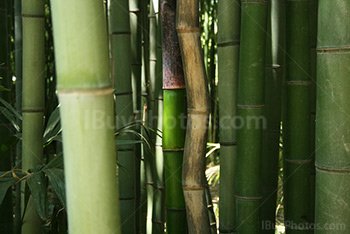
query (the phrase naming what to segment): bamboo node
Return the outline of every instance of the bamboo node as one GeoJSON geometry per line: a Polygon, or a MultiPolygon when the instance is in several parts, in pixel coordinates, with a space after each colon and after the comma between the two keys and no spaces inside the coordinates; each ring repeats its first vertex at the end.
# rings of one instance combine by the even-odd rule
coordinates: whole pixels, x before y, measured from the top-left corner
{"type": "Polygon", "coordinates": [[[315,163],[316,170],[317,169],[323,171],[333,172],[344,173],[350,173],[350,168],[332,168],[328,167],[320,166],[315,163]]]}
{"type": "Polygon", "coordinates": [[[243,200],[248,200],[257,201],[262,199],[262,197],[249,197],[243,196],[235,195],[235,198],[243,200]]]}
{"type": "Polygon", "coordinates": [[[240,45],[240,40],[231,40],[233,41],[229,41],[219,42],[217,43],[217,47],[221,47],[232,46],[240,45]]]}
{"type": "Polygon", "coordinates": [[[303,160],[297,160],[289,159],[285,159],[285,161],[289,163],[302,164],[307,164],[311,162],[311,159],[303,160]]]}
{"type": "Polygon", "coordinates": [[[33,18],[45,18],[45,15],[43,14],[22,14],[22,17],[33,18]]]}
{"type": "Polygon", "coordinates": [[[103,95],[112,94],[114,93],[114,89],[109,86],[109,87],[96,88],[88,89],[71,89],[57,90],[58,96],[63,95],[79,96],[86,95],[103,95]]]}
{"type": "Polygon", "coordinates": [[[194,191],[203,190],[206,188],[203,186],[183,186],[183,190],[186,191],[194,191]]]}
{"type": "Polygon", "coordinates": [[[289,81],[286,81],[286,84],[289,85],[310,85],[313,83],[310,81],[304,81],[293,80],[289,81]]]}
{"type": "Polygon", "coordinates": [[[237,142],[220,142],[220,145],[223,146],[237,146],[237,142]]]}
{"type": "Polygon", "coordinates": [[[163,152],[179,152],[184,151],[184,148],[179,148],[169,149],[163,148],[163,152]]]}

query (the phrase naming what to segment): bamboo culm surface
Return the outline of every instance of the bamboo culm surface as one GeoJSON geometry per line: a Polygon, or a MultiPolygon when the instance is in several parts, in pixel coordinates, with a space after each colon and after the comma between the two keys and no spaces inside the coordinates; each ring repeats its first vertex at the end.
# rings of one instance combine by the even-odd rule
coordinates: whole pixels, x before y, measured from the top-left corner
{"type": "Polygon", "coordinates": [[[177,28],[186,83],[187,105],[187,124],[182,176],[182,182],[186,206],[188,229],[190,234],[199,233],[206,234],[211,233],[205,193],[205,189],[207,182],[205,176],[205,161],[206,147],[208,128],[208,120],[210,109],[207,80],[201,48],[200,37],[198,0],[179,0],[177,6],[177,10],[176,14],[177,18],[177,28]]]}
{"type": "Polygon", "coordinates": [[[349,120],[350,112],[349,108],[350,102],[350,81],[349,77],[350,69],[350,28],[350,23],[349,19],[350,11],[350,1],[344,0],[326,1],[328,0],[319,0],[318,15],[318,23],[317,66],[317,78],[316,133],[316,183],[315,224],[324,227],[330,224],[336,226],[332,230],[323,228],[319,228],[315,230],[315,234],[327,234],[350,233],[350,226],[349,222],[350,216],[350,194],[349,190],[350,186],[350,152],[349,148],[350,134],[350,125],[349,120]]]}

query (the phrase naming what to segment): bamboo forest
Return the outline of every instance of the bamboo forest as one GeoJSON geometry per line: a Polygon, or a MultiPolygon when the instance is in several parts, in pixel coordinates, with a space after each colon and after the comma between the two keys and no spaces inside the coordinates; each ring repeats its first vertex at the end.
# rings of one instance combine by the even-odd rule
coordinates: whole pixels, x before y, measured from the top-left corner
{"type": "Polygon", "coordinates": [[[0,234],[280,234],[350,234],[350,0],[0,0],[0,234]]]}

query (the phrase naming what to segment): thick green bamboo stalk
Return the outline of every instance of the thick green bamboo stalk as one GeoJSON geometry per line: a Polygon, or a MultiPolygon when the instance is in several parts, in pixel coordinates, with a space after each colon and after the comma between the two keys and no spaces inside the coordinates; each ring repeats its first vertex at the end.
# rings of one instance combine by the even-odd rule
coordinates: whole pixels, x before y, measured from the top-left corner
{"type": "Polygon", "coordinates": [[[263,120],[262,121],[264,103],[265,51],[267,2],[263,1],[252,1],[242,0],[241,33],[240,60],[239,69],[238,96],[238,115],[241,121],[241,128],[238,129],[238,141],[236,175],[236,184],[235,193],[236,197],[237,233],[242,234],[260,233],[261,227],[261,219],[260,215],[261,211],[261,160],[263,120]]]}
{"type": "MultiPolygon", "coordinates": [[[[9,54],[10,48],[9,46],[10,32],[8,16],[9,1],[5,0],[1,0],[0,3],[0,78],[1,76],[0,84],[6,88],[10,89],[11,79],[10,72],[11,68],[11,64],[9,60],[9,54]]],[[[4,199],[0,207],[0,233],[11,233],[12,231],[13,220],[12,213],[12,192],[10,188],[6,194],[4,199]]],[[[11,127],[9,122],[1,112],[0,115],[0,144],[1,148],[6,147],[6,141],[11,134],[11,127]]],[[[0,161],[0,171],[6,171],[11,170],[11,154],[8,152],[0,161]]],[[[8,101],[10,96],[10,92],[2,91],[0,93],[0,97],[8,101]]]]}
{"type": "Polygon", "coordinates": [[[232,0],[230,1],[218,1],[218,41],[217,45],[218,57],[218,69],[219,81],[218,86],[220,122],[219,126],[220,138],[220,183],[219,218],[220,216],[219,229],[220,233],[235,233],[236,227],[236,218],[234,190],[234,183],[235,163],[237,155],[237,132],[234,121],[237,114],[237,91],[238,77],[239,55],[240,25],[240,0],[232,0]]]}
{"type": "Polygon", "coordinates": [[[284,167],[283,171],[284,175],[284,203],[285,219],[287,233],[311,233],[307,225],[310,221],[311,210],[310,209],[310,173],[311,168],[310,141],[310,64],[311,61],[310,52],[309,8],[310,6],[308,0],[301,1],[287,0],[286,3],[286,93],[287,97],[286,110],[284,150],[285,150],[284,167]]]}
{"type": "Polygon", "coordinates": [[[63,0],[59,1],[51,1],[52,8],[56,62],[58,81],[57,86],[61,110],[61,118],[63,130],[63,142],[67,205],[69,229],[69,233],[73,234],[120,233],[118,187],[116,173],[116,159],[114,133],[115,129],[114,118],[113,90],[110,80],[107,31],[102,1],[87,0],[63,0]]]}
{"type": "MultiPolygon", "coordinates": [[[[135,120],[141,121],[141,74],[142,56],[141,52],[142,46],[142,36],[141,23],[142,21],[140,7],[140,0],[129,0],[130,27],[131,37],[131,73],[132,83],[133,101],[133,105],[135,120]]],[[[137,144],[135,148],[136,161],[135,162],[136,205],[137,209],[136,210],[136,233],[145,233],[145,225],[146,217],[141,218],[141,213],[146,209],[145,202],[145,196],[143,188],[145,180],[141,168],[141,145],[137,144]]],[[[141,131],[140,127],[135,129],[138,131],[141,131]]]]}
{"type": "Polygon", "coordinates": [[[350,23],[349,19],[350,9],[350,1],[344,0],[319,0],[318,17],[318,23],[317,66],[317,82],[316,135],[316,202],[315,221],[316,227],[315,234],[321,234],[350,233],[350,225],[349,221],[350,217],[350,194],[349,190],[350,184],[350,153],[349,149],[350,133],[349,120],[350,90],[350,82],[349,78],[350,68],[350,23]],[[333,228],[328,228],[331,224],[333,228]]]}
{"type": "MultiPolygon", "coordinates": [[[[112,43],[113,75],[116,99],[115,103],[116,125],[116,129],[119,129],[131,122],[133,119],[132,92],[131,81],[131,65],[130,48],[131,50],[130,31],[129,0],[119,0],[110,2],[110,31],[112,43]]],[[[123,169],[119,170],[119,194],[121,218],[121,229],[123,233],[136,233],[136,200],[135,157],[135,146],[130,144],[120,145],[117,149],[118,163],[123,166],[123,169]]],[[[125,136],[119,136],[117,140],[133,140],[133,136],[127,135],[125,136]]]]}
{"type": "Polygon", "coordinates": [[[185,200],[189,233],[200,233],[205,234],[210,233],[210,226],[206,200],[205,193],[205,189],[207,182],[205,178],[205,162],[206,146],[208,130],[208,120],[210,112],[210,104],[208,92],[208,86],[201,47],[200,41],[200,37],[198,0],[179,0],[177,7],[177,30],[183,63],[183,68],[185,75],[186,83],[187,105],[187,112],[188,116],[187,121],[186,138],[184,152],[182,179],[185,200]]]}
{"type": "Polygon", "coordinates": [[[175,26],[176,22],[176,0],[161,0],[161,4],[160,8],[162,25],[162,50],[163,72],[163,136],[162,141],[164,160],[165,186],[166,206],[166,225],[167,233],[171,234],[180,233],[187,233],[187,227],[185,205],[184,197],[182,187],[182,170],[183,154],[185,138],[185,127],[183,122],[185,115],[185,85],[179,44],[175,26]]]}
{"type": "MultiPolygon", "coordinates": [[[[22,168],[26,170],[35,168],[37,165],[42,163],[43,157],[43,129],[44,99],[45,90],[44,81],[45,59],[45,27],[44,4],[44,0],[27,0],[22,2],[23,39],[23,97],[22,106],[23,124],[22,133],[23,137],[22,150],[22,168]]],[[[22,225],[22,234],[41,233],[41,220],[34,206],[33,200],[29,199],[28,204],[26,204],[25,212],[22,225]]]]}
{"type": "Polygon", "coordinates": [[[316,73],[316,59],[317,55],[316,51],[317,39],[317,18],[318,4],[318,0],[310,0],[310,32],[311,38],[310,36],[311,58],[311,86],[310,97],[311,101],[310,110],[310,152],[312,156],[312,160],[311,164],[312,166],[310,174],[311,178],[310,179],[310,192],[311,198],[310,202],[311,206],[310,208],[311,212],[310,221],[314,223],[315,211],[315,181],[316,173],[314,164],[315,160],[315,143],[316,139],[315,136],[316,114],[316,89],[317,85],[316,84],[317,80],[316,73]]]}
{"type": "Polygon", "coordinates": [[[262,233],[271,234],[275,234],[275,220],[277,192],[278,188],[279,156],[280,126],[281,118],[281,96],[283,75],[282,70],[283,57],[280,51],[284,49],[282,37],[284,32],[282,25],[282,17],[284,17],[282,10],[283,1],[273,0],[268,3],[268,6],[266,43],[265,78],[265,100],[264,115],[268,124],[263,131],[262,164],[262,204],[261,208],[262,228],[262,233]]]}
{"type": "MultiPolygon", "coordinates": [[[[150,105],[153,116],[150,123],[153,129],[162,129],[162,116],[163,112],[162,103],[158,101],[162,94],[162,75],[161,50],[159,54],[157,49],[158,45],[161,46],[161,33],[159,23],[160,23],[159,8],[160,1],[150,0],[150,29],[149,33],[150,37],[150,55],[149,60],[150,66],[149,70],[150,78],[149,87],[150,105]]],[[[155,157],[153,161],[153,174],[154,186],[152,222],[152,233],[156,234],[159,233],[164,233],[164,221],[165,223],[164,214],[164,179],[163,181],[164,174],[163,170],[164,164],[162,148],[160,147],[162,139],[157,135],[151,135],[154,136],[155,150],[155,157]]]]}
{"type": "MultiPolygon", "coordinates": [[[[21,0],[14,0],[14,27],[15,35],[14,33],[15,48],[14,52],[15,62],[15,73],[16,81],[15,86],[16,98],[15,103],[16,101],[16,109],[20,114],[22,110],[22,67],[22,24],[22,13],[21,0]]],[[[14,225],[14,234],[20,234],[21,230],[21,184],[16,184],[16,193],[14,225]]],[[[16,150],[16,163],[20,169],[22,166],[22,143],[21,141],[17,143],[16,150]]],[[[22,121],[19,119],[17,119],[17,123],[22,129],[22,121]]]]}

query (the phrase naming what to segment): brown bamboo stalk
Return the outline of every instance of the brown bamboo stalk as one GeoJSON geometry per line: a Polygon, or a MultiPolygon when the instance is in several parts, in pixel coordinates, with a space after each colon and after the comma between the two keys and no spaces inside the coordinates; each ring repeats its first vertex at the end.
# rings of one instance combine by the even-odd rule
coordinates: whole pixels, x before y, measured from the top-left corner
{"type": "Polygon", "coordinates": [[[177,31],[182,55],[186,86],[188,113],[186,136],[183,164],[183,176],[182,181],[186,206],[189,233],[198,233],[205,234],[210,233],[210,226],[205,194],[205,190],[206,182],[204,174],[205,170],[205,159],[208,123],[208,119],[210,111],[207,81],[200,41],[199,15],[198,0],[179,0],[177,7],[177,31]]]}

